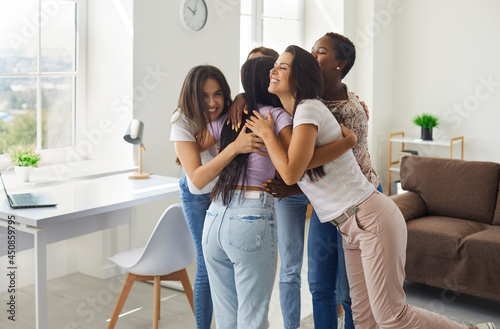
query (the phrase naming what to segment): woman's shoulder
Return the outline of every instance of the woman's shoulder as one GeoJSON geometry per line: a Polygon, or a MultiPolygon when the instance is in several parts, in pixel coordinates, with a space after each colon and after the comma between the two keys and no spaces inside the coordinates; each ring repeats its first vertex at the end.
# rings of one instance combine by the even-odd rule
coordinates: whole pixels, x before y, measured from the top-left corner
{"type": "Polygon", "coordinates": [[[298,114],[299,110],[301,112],[323,112],[325,111],[329,113],[328,109],[323,102],[319,99],[307,99],[298,104],[296,110],[298,114]]]}
{"type": "Polygon", "coordinates": [[[299,104],[298,106],[319,107],[323,107],[325,106],[323,102],[318,98],[313,98],[315,99],[306,99],[299,104]]]}
{"type": "Polygon", "coordinates": [[[180,109],[176,109],[178,110],[175,110],[171,117],[170,123],[173,124],[177,122],[182,115],[181,114],[180,109]]]}
{"type": "Polygon", "coordinates": [[[267,105],[258,104],[258,110],[261,115],[265,117],[268,111],[273,115],[273,117],[280,115],[286,114],[289,115],[288,113],[284,108],[271,106],[267,105]]]}

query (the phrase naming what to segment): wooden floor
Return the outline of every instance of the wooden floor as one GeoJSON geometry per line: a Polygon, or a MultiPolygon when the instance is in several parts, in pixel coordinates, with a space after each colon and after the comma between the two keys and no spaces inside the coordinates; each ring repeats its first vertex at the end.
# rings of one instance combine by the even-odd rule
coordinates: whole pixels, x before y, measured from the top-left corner
{"type": "MultiPolygon", "coordinates": [[[[107,280],[103,280],[79,273],[48,281],[49,329],[106,329],[126,275],[121,275],[107,280]]],[[[135,282],[115,328],[120,329],[141,329],[152,328],[153,306],[153,284],[148,282],[135,282]]],[[[159,328],[196,328],[194,317],[184,292],[166,287],[162,287],[161,317],[159,328]]],[[[7,314],[1,312],[0,323],[0,329],[33,329],[35,321],[34,308],[34,286],[18,289],[17,299],[16,322],[7,321],[7,314]]],[[[270,328],[283,328],[278,293],[278,285],[277,280],[271,302],[269,318],[270,328]]],[[[306,285],[303,289],[304,300],[302,307],[302,313],[304,317],[312,313],[311,298],[306,285]]],[[[5,305],[7,294],[0,294],[1,305],[5,305]]],[[[194,275],[190,274],[191,280],[194,281],[194,275]]]]}
{"type": "MultiPolygon", "coordinates": [[[[101,280],[82,274],[77,273],[49,281],[48,285],[49,297],[49,329],[101,329],[106,328],[125,277],[121,276],[106,280],[101,280]]],[[[500,303],[463,295],[457,296],[443,296],[442,290],[410,282],[405,282],[408,303],[443,314],[469,320],[476,323],[487,321],[493,321],[500,329],[500,303]]],[[[118,329],[152,329],[152,308],[153,288],[152,284],[145,282],[136,282],[133,287],[116,327],[118,329]]],[[[193,314],[184,293],[178,290],[162,287],[162,300],[161,307],[162,317],[159,324],[159,328],[167,329],[187,329],[196,328],[193,314]]],[[[34,313],[34,286],[19,289],[17,296],[18,300],[16,322],[7,321],[7,314],[3,310],[0,319],[0,329],[34,329],[35,318],[34,313]]],[[[278,329],[283,328],[276,284],[271,303],[269,319],[271,329],[278,329]]],[[[311,313],[311,298],[307,291],[303,295],[303,305],[302,316],[305,317],[311,313]]],[[[5,305],[7,294],[0,294],[1,305],[5,305]]]]}
{"type": "MultiPolygon", "coordinates": [[[[106,329],[126,275],[120,275],[104,281],[81,273],[77,273],[48,281],[48,303],[49,329],[106,329]]],[[[476,322],[492,321],[500,328],[500,303],[463,295],[456,295],[442,290],[406,281],[404,287],[407,294],[407,303],[439,313],[476,322]]],[[[141,329],[152,328],[153,306],[153,284],[146,282],[135,282],[116,326],[117,329],[141,329]]],[[[165,329],[196,329],[194,316],[183,291],[162,286],[161,319],[158,327],[165,329]]],[[[0,329],[35,329],[34,298],[34,285],[17,290],[16,322],[7,320],[6,305],[8,293],[0,294],[0,329]]],[[[269,311],[270,329],[279,329],[283,328],[278,288],[278,280],[276,278],[269,311]]],[[[304,262],[302,273],[302,289],[301,318],[305,318],[312,313],[312,302],[307,283],[307,262],[304,262]]],[[[188,267],[189,276],[194,284],[195,263],[188,267]]]]}

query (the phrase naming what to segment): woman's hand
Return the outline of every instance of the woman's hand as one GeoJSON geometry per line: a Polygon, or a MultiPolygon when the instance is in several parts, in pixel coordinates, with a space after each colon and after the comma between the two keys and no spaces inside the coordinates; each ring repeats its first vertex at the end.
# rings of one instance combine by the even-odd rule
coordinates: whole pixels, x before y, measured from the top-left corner
{"type": "Polygon", "coordinates": [[[238,130],[241,126],[242,113],[244,112],[248,115],[247,104],[244,96],[244,92],[236,96],[229,109],[229,113],[228,120],[226,124],[230,124],[231,122],[232,128],[232,129],[238,131],[238,130]]]}
{"type": "Polygon", "coordinates": [[[255,133],[251,132],[252,133],[247,133],[247,127],[243,125],[243,127],[235,141],[231,142],[239,154],[244,153],[250,153],[254,152],[263,155],[268,154],[260,149],[266,147],[262,139],[258,137],[255,133]]]}
{"type": "Polygon", "coordinates": [[[281,199],[297,194],[303,194],[302,190],[301,190],[297,184],[289,186],[284,183],[282,179],[272,179],[274,180],[269,180],[265,183],[263,185],[267,192],[271,194],[275,197],[281,199]]]}
{"type": "Polygon", "coordinates": [[[367,121],[369,121],[369,111],[368,107],[364,101],[361,101],[358,95],[356,95],[357,99],[360,100],[360,104],[361,104],[366,115],[367,121]]]}
{"type": "Polygon", "coordinates": [[[255,116],[250,117],[245,124],[245,126],[252,130],[256,135],[262,137],[267,132],[271,132],[274,136],[274,121],[270,112],[267,112],[267,120],[257,111],[253,111],[255,116]]]}
{"type": "Polygon", "coordinates": [[[357,138],[354,132],[346,127],[342,124],[340,124],[342,131],[344,137],[349,144],[350,148],[352,148],[356,146],[357,142],[357,138]]]}

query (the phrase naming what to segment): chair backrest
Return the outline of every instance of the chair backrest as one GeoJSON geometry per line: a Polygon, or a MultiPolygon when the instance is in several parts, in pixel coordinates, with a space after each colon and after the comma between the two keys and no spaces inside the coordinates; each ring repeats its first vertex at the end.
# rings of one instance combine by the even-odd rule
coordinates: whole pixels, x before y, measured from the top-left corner
{"type": "Polygon", "coordinates": [[[143,253],[137,264],[127,270],[130,272],[139,275],[165,275],[185,268],[191,264],[195,257],[195,248],[193,240],[186,222],[182,208],[180,204],[174,204],[167,208],[160,218],[144,249],[143,253]]]}

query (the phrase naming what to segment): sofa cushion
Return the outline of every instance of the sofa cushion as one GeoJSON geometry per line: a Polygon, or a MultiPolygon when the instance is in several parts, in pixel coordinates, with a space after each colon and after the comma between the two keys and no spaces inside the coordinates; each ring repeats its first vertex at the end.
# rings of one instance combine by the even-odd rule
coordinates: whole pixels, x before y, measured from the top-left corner
{"type": "Polygon", "coordinates": [[[437,216],[426,216],[407,222],[408,238],[407,250],[417,253],[422,258],[459,259],[464,257],[464,241],[467,237],[482,231],[486,229],[490,225],[456,218],[437,216]]]}
{"type": "Polygon", "coordinates": [[[431,216],[413,220],[408,222],[408,239],[407,258],[405,267],[406,279],[445,289],[442,293],[454,294],[450,291],[469,294],[476,296],[500,301],[500,287],[497,274],[500,273],[500,262],[497,261],[500,254],[500,226],[496,226],[457,219],[431,216]],[[455,250],[452,245],[456,245],[455,250]]]}
{"type": "Polygon", "coordinates": [[[406,221],[421,217],[426,215],[427,211],[424,203],[421,197],[416,193],[410,191],[400,194],[389,196],[396,204],[399,208],[403,215],[406,221]]]}
{"type": "Polygon", "coordinates": [[[419,156],[408,156],[401,160],[400,176],[403,189],[418,193],[425,203],[428,215],[445,216],[459,218],[491,224],[493,220],[499,187],[500,171],[500,164],[489,162],[478,162],[449,159],[432,158],[419,156]]]}

